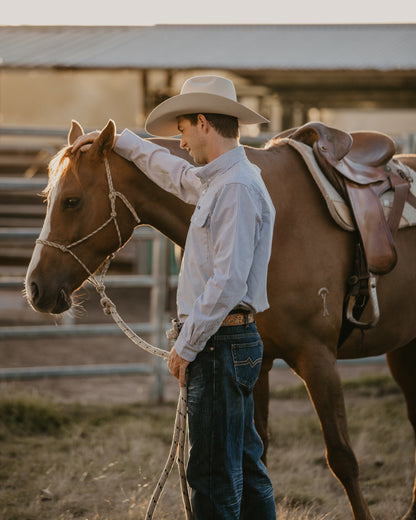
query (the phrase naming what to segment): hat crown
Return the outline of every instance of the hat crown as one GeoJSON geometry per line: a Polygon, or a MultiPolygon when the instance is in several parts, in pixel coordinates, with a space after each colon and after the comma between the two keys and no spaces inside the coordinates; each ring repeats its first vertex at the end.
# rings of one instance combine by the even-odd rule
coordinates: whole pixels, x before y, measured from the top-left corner
{"type": "Polygon", "coordinates": [[[225,78],[216,76],[196,76],[198,77],[193,77],[186,80],[182,87],[181,94],[198,93],[212,94],[227,98],[233,101],[237,101],[237,98],[234,85],[231,81],[225,78]]]}
{"type": "Polygon", "coordinates": [[[250,108],[238,102],[233,82],[228,79],[214,75],[194,76],[185,81],[180,93],[164,101],[152,110],[146,121],[145,128],[149,134],[167,137],[175,136],[178,132],[177,118],[186,114],[202,113],[221,114],[237,118],[240,124],[257,124],[269,121],[250,108]]]}

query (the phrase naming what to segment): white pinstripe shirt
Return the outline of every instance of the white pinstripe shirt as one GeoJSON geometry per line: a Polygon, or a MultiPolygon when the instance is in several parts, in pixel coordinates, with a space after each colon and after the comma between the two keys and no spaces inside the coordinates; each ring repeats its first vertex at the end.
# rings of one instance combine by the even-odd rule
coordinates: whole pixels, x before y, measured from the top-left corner
{"type": "Polygon", "coordinates": [[[179,278],[177,295],[178,317],[184,324],[174,347],[182,358],[192,362],[204,347],[208,339],[217,331],[226,315],[239,304],[260,313],[268,308],[266,285],[268,263],[270,258],[275,212],[272,202],[257,167],[248,161],[243,146],[238,147],[224,154],[203,167],[194,167],[188,162],[171,154],[168,150],[148,141],[143,140],[126,129],[116,142],[115,152],[132,161],[150,178],[160,186],[185,201],[196,205],[189,229],[179,278]]]}

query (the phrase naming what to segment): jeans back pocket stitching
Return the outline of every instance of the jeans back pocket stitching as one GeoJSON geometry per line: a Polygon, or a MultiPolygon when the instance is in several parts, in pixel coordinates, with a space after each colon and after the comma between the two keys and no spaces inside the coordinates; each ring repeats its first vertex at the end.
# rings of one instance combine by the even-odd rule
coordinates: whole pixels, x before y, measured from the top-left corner
{"type": "Polygon", "coordinates": [[[251,368],[254,368],[257,364],[261,363],[262,359],[261,357],[258,358],[253,361],[250,355],[249,357],[244,360],[240,361],[234,361],[234,365],[237,366],[243,366],[250,365],[251,368]]]}
{"type": "Polygon", "coordinates": [[[248,342],[236,344],[232,344],[232,356],[236,380],[238,384],[245,387],[249,389],[253,387],[258,377],[258,373],[255,378],[248,378],[243,376],[243,374],[239,374],[238,368],[246,367],[250,367],[251,370],[254,370],[262,361],[262,356],[258,357],[253,361],[252,357],[250,355],[244,360],[238,360],[236,353],[241,349],[247,349],[259,347],[262,348],[261,341],[253,341],[249,343],[248,342]]]}

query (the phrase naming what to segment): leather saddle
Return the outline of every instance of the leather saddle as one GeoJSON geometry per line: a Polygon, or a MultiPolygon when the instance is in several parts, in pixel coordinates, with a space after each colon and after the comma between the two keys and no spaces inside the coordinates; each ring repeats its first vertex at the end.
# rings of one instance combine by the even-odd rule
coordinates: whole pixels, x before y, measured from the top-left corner
{"type": "Polygon", "coordinates": [[[347,132],[327,126],[320,122],[310,122],[301,127],[287,131],[278,136],[298,141],[312,147],[317,162],[329,181],[350,206],[358,236],[354,275],[350,279],[350,290],[348,295],[347,317],[351,323],[362,328],[368,328],[374,326],[378,320],[379,313],[375,290],[376,276],[390,272],[396,264],[397,258],[394,236],[398,228],[406,201],[416,206],[415,197],[409,192],[410,182],[399,162],[394,159],[395,149],[394,141],[386,135],[378,132],[347,132]],[[393,204],[388,219],[386,219],[379,197],[388,190],[394,190],[393,204]],[[358,321],[368,300],[372,300],[373,310],[373,319],[366,323],[358,321]],[[360,300],[360,309],[356,308],[360,300]]]}
{"type": "Polygon", "coordinates": [[[321,168],[337,191],[349,202],[356,225],[360,235],[368,266],[370,272],[379,275],[387,273],[393,269],[397,261],[397,256],[393,236],[397,230],[410,187],[408,179],[402,177],[402,172],[393,158],[395,151],[395,145],[392,139],[384,134],[376,132],[355,132],[349,133],[329,127],[319,122],[312,122],[299,128],[288,137],[307,144],[313,148],[315,157],[321,168]],[[378,196],[390,189],[395,191],[393,206],[387,223],[378,196]]]}

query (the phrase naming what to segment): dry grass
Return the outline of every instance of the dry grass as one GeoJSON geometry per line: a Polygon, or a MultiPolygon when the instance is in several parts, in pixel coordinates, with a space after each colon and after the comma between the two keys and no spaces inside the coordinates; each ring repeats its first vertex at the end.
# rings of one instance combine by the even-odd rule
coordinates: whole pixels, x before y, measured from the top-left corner
{"type": "MultiPolygon", "coordinates": [[[[157,407],[141,404],[105,405],[91,405],[56,402],[35,394],[13,393],[13,387],[4,387],[0,402],[0,519],[9,520],[127,520],[144,518],[147,503],[168,453],[175,410],[174,404],[157,407]]],[[[352,517],[343,489],[326,466],[323,441],[318,422],[309,400],[300,385],[288,391],[275,392],[271,404],[271,429],[272,439],[269,457],[269,469],[275,488],[278,520],[344,520],[352,517]]],[[[362,379],[345,384],[351,437],[361,468],[361,482],[364,493],[377,520],[389,520],[402,517],[410,502],[414,465],[414,452],[412,432],[406,418],[402,399],[395,386],[385,377],[376,379],[362,379]]],[[[176,470],[170,478],[154,519],[184,520],[176,470]]]]}

